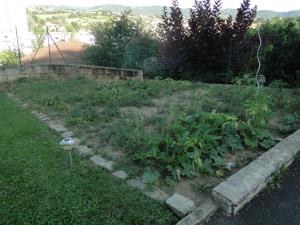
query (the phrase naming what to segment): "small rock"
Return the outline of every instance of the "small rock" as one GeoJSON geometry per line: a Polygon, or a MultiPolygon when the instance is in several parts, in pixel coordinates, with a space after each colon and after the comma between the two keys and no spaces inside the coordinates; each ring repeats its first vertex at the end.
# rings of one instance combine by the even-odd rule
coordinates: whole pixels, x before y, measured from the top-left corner
{"type": "Polygon", "coordinates": [[[125,179],[129,176],[128,175],[125,171],[121,170],[119,171],[117,171],[112,174],[112,175],[121,179],[125,179]]]}
{"type": "Polygon", "coordinates": [[[166,204],[180,217],[182,218],[186,215],[191,212],[196,208],[195,203],[191,200],[177,193],[174,193],[171,197],[166,200],[166,204]]]}
{"type": "Polygon", "coordinates": [[[237,163],[232,161],[227,163],[226,162],[225,168],[229,170],[231,170],[237,167],[237,163]]]}

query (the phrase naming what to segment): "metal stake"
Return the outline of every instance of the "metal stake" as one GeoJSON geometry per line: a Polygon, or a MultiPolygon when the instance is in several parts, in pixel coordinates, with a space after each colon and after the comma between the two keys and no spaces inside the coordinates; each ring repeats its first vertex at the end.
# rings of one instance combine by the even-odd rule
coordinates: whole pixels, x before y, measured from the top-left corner
{"type": "Polygon", "coordinates": [[[19,38],[18,33],[17,26],[15,26],[16,36],[17,42],[18,54],[19,66],[22,66],[21,59],[21,53],[20,49],[19,38]]]}
{"type": "Polygon", "coordinates": [[[49,59],[50,67],[52,65],[51,52],[50,44],[49,31],[47,26],[47,33],[48,45],[49,59]]]}
{"type": "Polygon", "coordinates": [[[71,169],[73,167],[73,163],[71,151],[69,151],[69,155],[70,165],[71,169]]]}

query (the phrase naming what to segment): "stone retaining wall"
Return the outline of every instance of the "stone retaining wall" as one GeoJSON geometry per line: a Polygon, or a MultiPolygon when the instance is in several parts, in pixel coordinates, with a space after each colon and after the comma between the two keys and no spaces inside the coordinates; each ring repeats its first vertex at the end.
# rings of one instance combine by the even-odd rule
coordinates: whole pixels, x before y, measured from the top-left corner
{"type": "Polygon", "coordinates": [[[10,67],[0,67],[0,82],[12,81],[22,77],[57,77],[66,78],[74,76],[82,76],[87,79],[98,80],[126,80],[130,79],[135,80],[143,80],[143,70],[124,69],[107,67],[103,67],[83,65],[32,65],[30,66],[26,66],[18,67],[20,66],[10,67]]]}

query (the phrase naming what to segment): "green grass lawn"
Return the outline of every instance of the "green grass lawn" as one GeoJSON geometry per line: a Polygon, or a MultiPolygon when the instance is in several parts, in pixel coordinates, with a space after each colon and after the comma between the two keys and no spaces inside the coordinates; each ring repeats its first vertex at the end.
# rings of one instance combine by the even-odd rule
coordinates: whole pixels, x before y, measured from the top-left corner
{"type": "Polygon", "coordinates": [[[79,163],[79,159],[75,160],[75,167],[69,170],[66,166],[66,155],[58,144],[60,140],[48,130],[47,126],[36,119],[27,111],[17,106],[10,100],[0,93],[0,218],[0,224],[75,224],[144,225],[148,224],[163,225],[176,223],[176,217],[164,207],[145,197],[138,191],[131,188],[124,183],[112,177],[101,170],[93,170],[79,163]]]}

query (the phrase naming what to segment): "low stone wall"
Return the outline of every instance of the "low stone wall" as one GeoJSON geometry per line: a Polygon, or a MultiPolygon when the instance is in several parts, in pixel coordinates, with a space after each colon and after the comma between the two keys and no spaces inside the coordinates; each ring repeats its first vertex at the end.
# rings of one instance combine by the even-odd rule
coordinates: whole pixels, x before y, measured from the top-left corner
{"type": "Polygon", "coordinates": [[[12,81],[22,77],[50,77],[67,78],[77,76],[82,76],[86,78],[86,79],[99,80],[143,80],[143,70],[124,69],[107,67],[103,67],[83,65],[32,65],[30,66],[26,66],[18,67],[20,66],[12,67],[0,67],[0,82],[12,81]]]}

